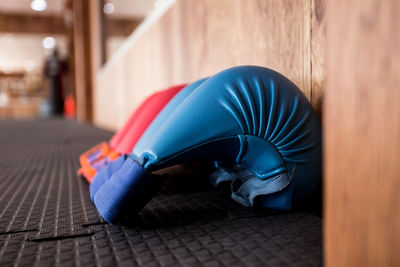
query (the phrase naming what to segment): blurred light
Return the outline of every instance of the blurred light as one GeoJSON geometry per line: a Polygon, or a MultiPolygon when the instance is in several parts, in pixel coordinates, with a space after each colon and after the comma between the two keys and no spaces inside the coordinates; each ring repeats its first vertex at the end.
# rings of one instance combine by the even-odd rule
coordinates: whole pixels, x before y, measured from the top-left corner
{"type": "Polygon", "coordinates": [[[7,105],[9,101],[8,95],[3,91],[4,92],[0,92],[0,107],[4,107],[7,106],[7,105]]]}
{"type": "Polygon", "coordinates": [[[27,72],[30,72],[34,70],[36,66],[35,62],[32,60],[26,60],[24,63],[24,67],[27,72]]]}
{"type": "Polygon", "coordinates": [[[45,49],[52,49],[54,48],[56,44],[56,40],[52,37],[47,37],[43,39],[42,44],[45,49]]]}
{"type": "Polygon", "coordinates": [[[108,14],[112,14],[115,10],[114,5],[112,3],[108,3],[104,5],[103,10],[104,13],[110,15],[108,14]]]}
{"type": "Polygon", "coordinates": [[[164,0],[156,0],[154,3],[154,7],[157,9],[159,9],[166,5],[168,1],[164,0]]]}
{"type": "Polygon", "coordinates": [[[44,0],[33,0],[30,5],[33,10],[36,11],[44,11],[47,7],[47,2],[44,0]]]}
{"type": "Polygon", "coordinates": [[[1,71],[5,74],[10,74],[11,72],[11,70],[7,67],[9,66],[2,66],[1,71]]]}

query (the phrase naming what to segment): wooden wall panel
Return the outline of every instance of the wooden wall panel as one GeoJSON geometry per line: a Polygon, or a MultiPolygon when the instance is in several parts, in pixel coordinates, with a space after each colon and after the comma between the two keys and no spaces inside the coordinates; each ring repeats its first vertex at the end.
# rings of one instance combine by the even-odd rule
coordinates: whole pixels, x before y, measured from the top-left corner
{"type": "Polygon", "coordinates": [[[400,266],[400,129],[400,33],[399,28],[400,2],[395,0],[386,1],[374,0],[336,1],[328,1],[327,16],[328,29],[327,34],[327,83],[324,114],[325,162],[325,259],[327,267],[346,266],[400,266]]]}
{"type": "Polygon", "coordinates": [[[115,130],[121,127],[134,108],[150,93],[176,83],[189,82],[215,73],[229,67],[246,64],[259,65],[275,69],[287,76],[298,85],[310,100],[312,95],[312,72],[317,79],[316,86],[318,94],[315,101],[317,104],[322,87],[321,75],[318,69],[323,67],[319,56],[322,38],[320,22],[313,19],[312,6],[319,0],[251,0],[217,0],[177,0],[163,16],[139,37],[131,36],[121,53],[117,54],[98,74],[98,85],[95,91],[95,124],[115,130]],[[311,44],[311,21],[319,22],[314,23],[316,38],[311,44]],[[312,49],[314,58],[318,58],[318,64],[315,65],[316,71],[312,71],[312,49]]]}
{"type": "Polygon", "coordinates": [[[327,0],[313,0],[311,8],[311,76],[311,95],[310,99],[313,106],[315,110],[321,119],[324,92],[325,72],[324,60],[325,58],[325,46],[326,24],[326,18],[325,13],[327,0]]]}

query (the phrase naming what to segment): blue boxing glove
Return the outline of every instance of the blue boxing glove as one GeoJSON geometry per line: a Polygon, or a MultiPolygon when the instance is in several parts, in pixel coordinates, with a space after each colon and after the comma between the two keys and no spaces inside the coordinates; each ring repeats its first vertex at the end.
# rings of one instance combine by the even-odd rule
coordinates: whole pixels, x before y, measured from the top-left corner
{"type": "Polygon", "coordinates": [[[252,66],[240,66],[223,71],[205,80],[181,101],[151,132],[151,136],[146,138],[147,131],[135,147],[133,152],[120,169],[100,187],[94,197],[94,203],[105,220],[113,222],[128,212],[137,212],[145,205],[158,182],[152,176],[150,172],[166,167],[185,162],[196,160],[206,160],[222,162],[224,166],[239,165],[240,173],[232,183],[232,198],[247,206],[252,206],[256,197],[262,206],[271,208],[290,209],[299,203],[321,184],[321,130],[319,121],[307,99],[295,85],[277,72],[265,68],[252,66]]]}

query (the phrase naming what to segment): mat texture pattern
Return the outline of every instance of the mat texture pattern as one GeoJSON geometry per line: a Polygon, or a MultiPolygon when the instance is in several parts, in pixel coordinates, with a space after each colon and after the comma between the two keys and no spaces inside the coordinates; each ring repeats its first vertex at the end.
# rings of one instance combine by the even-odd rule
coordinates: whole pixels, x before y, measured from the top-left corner
{"type": "Polygon", "coordinates": [[[172,168],[166,171],[168,177],[164,186],[140,214],[126,219],[123,225],[112,226],[104,222],[98,214],[89,197],[87,182],[75,174],[78,167],[78,155],[92,146],[111,137],[112,133],[72,121],[60,120],[41,121],[0,121],[0,266],[89,266],[93,265],[102,266],[322,266],[322,249],[321,218],[305,212],[282,212],[245,208],[232,201],[226,191],[211,189],[204,177],[186,167],[172,168]]]}

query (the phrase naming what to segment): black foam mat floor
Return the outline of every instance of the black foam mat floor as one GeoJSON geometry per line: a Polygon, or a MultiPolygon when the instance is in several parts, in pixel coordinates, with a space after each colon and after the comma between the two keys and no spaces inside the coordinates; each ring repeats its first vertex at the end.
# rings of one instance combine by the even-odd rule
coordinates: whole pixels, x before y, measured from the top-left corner
{"type": "Polygon", "coordinates": [[[112,133],[72,121],[56,119],[31,121],[0,121],[0,266],[7,266],[142,266],[322,266],[322,219],[306,212],[283,212],[242,207],[231,200],[225,191],[212,189],[201,175],[194,171],[172,168],[166,171],[169,177],[161,190],[139,214],[131,216],[121,225],[110,225],[103,221],[89,198],[88,183],[76,174],[79,154],[96,144],[111,137],[112,133]]]}

